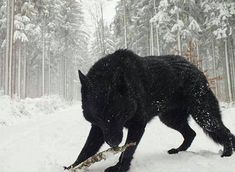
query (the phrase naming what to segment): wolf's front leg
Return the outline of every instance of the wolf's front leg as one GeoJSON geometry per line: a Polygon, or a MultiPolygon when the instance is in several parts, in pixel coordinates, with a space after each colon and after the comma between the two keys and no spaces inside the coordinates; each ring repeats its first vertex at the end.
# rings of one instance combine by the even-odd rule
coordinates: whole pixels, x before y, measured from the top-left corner
{"type": "Polygon", "coordinates": [[[65,169],[69,169],[78,165],[85,160],[91,156],[97,153],[100,148],[104,142],[104,139],[102,131],[99,127],[92,125],[91,129],[88,136],[87,140],[83,148],[76,161],[71,165],[67,167],[65,167],[65,169]]]}
{"type": "Polygon", "coordinates": [[[131,161],[133,158],[134,153],[144,133],[146,125],[142,125],[140,126],[137,124],[133,124],[136,126],[132,126],[129,128],[127,137],[126,144],[135,142],[136,144],[136,146],[133,146],[129,148],[124,152],[121,155],[119,159],[119,162],[114,166],[110,167],[105,170],[105,172],[124,172],[128,171],[130,167],[131,161]]]}

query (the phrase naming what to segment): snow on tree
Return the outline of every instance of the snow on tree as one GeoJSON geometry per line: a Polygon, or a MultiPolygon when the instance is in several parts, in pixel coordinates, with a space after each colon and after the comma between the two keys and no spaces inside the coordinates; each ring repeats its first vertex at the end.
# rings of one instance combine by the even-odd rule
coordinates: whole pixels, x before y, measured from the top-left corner
{"type": "MultiPolygon", "coordinates": [[[[85,22],[83,19],[82,2],[77,0],[72,0],[68,1],[62,0],[44,0],[40,1],[28,0],[18,0],[20,1],[15,1],[14,16],[6,20],[7,16],[5,11],[8,9],[7,2],[9,1],[0,2],[0,15],[6,15],[0,21],[0,27],[6,27],[8,22],[13,22],[14,26],[14,39],[11,45],[12,45],[14,53],[10,62],[13,66],[13,69],[7,69],[11,74],[6,73],[6,69],[1,67],[2,73],[6,74],[6,78],[13,77],[10,79],[13,83],[9,83],[5,89],[9,86],[11,88],[12,94],[23,98],[26,97],[36,97],[47,94],[61,94],[65,98],[71,100],[78,97],[78,84],[73,82],[77,75],[77,70],[80,64],[81,65],[79,59],[87,55],[87,48],[88,36],[84,28],[85,22]],[[66,59],[66,65],[62,59],[66,59]],[[62,88],[60,83],[64,83],[62,88]],[[66,69],[62,67],[67,65],[66,69]]],[[[8,39],[4,38],[6,30],[5,29],[0,32],[1,53],[7,53],[2,50],[6,47],[8,39]]],[[[7,83],[1,80],[1,88],[7,83]]]]}
{"type": "Polygon", "coordinates": [[[117,0],[116,13],[113,23],[107,24],[105,20],[105,11],[106,0],[92,1],[94,5],[88,12],[92,17],[91,21],[92,29],[88,25],[88,15],[83,13],[86,8],[84,1],[78,0],[17,0],[19,1],[1,0],[0,6],[0,87],[6,94],[23,98],[28,97],[38,97],[43,95],[58,94],[67,99],[72,99],[79,97],[79,84],[77,76],[77,68],[86,72],[93,63],[99,58],[119,48],[123,48],[127,47],[140,55],[182,54],[184,56],[190,42],[194,43],[196,53],[208,77],[218,77],[223,79],[216,83],[216,95],[223,101],[234,101],[235,93],[235,83],[233,79],[235,76],[235,19],[235,2],[232,0],[223,1],[219,0],[207,0],[201,1],[191,0],[187,1],[183,0],[141,0],[137,1],[129,0],[117,0]]]}
{"type": "MultiPolygon", "coordinates": [[[[202,65],[202,67],[213,69],[214,72],[208,71],[208,75],[212,77],[217,77],[221,75],[221,73],[230,73],[230,78],[235,75],[235,65],[234,61],[235,57],[234,46],[234,34],[235,30],[234,11],[235,2],[231,0],[227,1],[213,0],[198,1],[192,0],[188,1],[180,0],[162,0],[148,1],[142,0],[137,2],[126,0],[127,30],[127,43],[129,48],[141,55],[156,54],[156,55],[165,54],[184,54],[187,49],[190,42],[194,43],[198,60],[202,65]],[[224,39],[228,39],[226,48],[221,49],[221,47],[225,47],[224,39]],[[211,53],[212,64],[208,58],[208,53],[211,53]]],[[[117,48],[123,48],[125,35],[123,19],[124,10],[122,1],[119,2],[116,8],[116,15],[113,23],[115,39],[117,43],[117,48]]],[[[224,96],[223,90],[227,88],[228,76],[224,75],[224,79],[218,82],[218,92],[217,96],[226,101],[231,101],[231,92],[235,97],[235,82],[231,80],[230,84],[233,89],[229,94],[229,90],[224,96]]]]}

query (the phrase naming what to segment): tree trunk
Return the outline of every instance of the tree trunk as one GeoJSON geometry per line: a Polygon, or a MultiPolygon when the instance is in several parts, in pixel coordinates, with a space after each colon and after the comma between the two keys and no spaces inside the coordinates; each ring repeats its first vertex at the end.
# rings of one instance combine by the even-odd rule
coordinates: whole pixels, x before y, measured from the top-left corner
{"type": "MultiPolygon", "coordinates": [[[[212,55],[213,69],[213,77],[217,77],[216,63],[215,48],[215,43],[213,39],[212,41],[212,46],[211,44],[212,48],[212,55]]],[[[216,81],[215,83],[215,94],[217,98],[218,96],[218,86],[216,81]]]]}
{"type": "MultiPolygon", "coordinates": [[[[231,53],[230,63],[231,73],[231,78],[235,78],[235,53],[234,55],[235,51],[234,46],[234,41],[232,35],[228,38],[230,38],[230,42],[231,46],[230,45],[231,49],[230,51],[231,53]]],[[[231,86],[232,84],[232,90],[233,96],[232,98],[234,102],[235,100],[235,79],[232,79],[231,82],[232,82],[231,86]]]]}
{"type": "Polygon", "coordinates": [[[23,98],[26,98],[27,94],[26,92],[27,88],[27,58],[25,53],[24,52],[23,65],[23,98]]]}
{"type": "Polygon", "coordinates": [[[156,33],[157,39],[156,37],[157,41],[157,56],[160,56],[160,47],[159,34],[159,29],[160,28],[156,27],[156,33]]]}
{"type": "Polygon", "coordinates": [[[13,44],[14,26],[14,0],[8,0],[7,17],[7,30],[6,47],[6,51],[5,76],[5,93],[6,95],[10,95],[12,98],[12,64],[13,48],[13,44]]]}
{"type": "Polygon", "coordinates": [[[0,50],[0,62],[1,60],[0,67],[0,91],[3,87],[3,85],[4,81],[3,83],[4,76],[3,72],[4,74],[4,64],[3,66],[4,62],[3,55],[1,49],[0,50]]]}
{"type": "Polygon", "coordinates": [[[18,46],[18,73],[17,82],[18,80],[17,85],[17,94],[20,99],[21,97],[21,44],[19,41],[18,46]]]}
{"type": "Polygon", "coordinates": [[[7,29],[6,42],[6,50],[5,65],[5,79],[4,94],[8,95],[9,93],[8,86],[9,82],[8,84],[9,74],[9,61],[10,45],[9,47],[10,39],[10,31],[11,25],[10,27],[11,21],[10,23],[11,16],[10,18],[11,14],[11,7],[10,0],[8,0],[7,3],[7,27],[6,31],[7,29]]]}
{"type": "MultiPolygon", "coordinates": [[[[181,55],[181,42],[180,29],[178,25],[177,38],[178,52],[179,55],[181,55]]],[[[177,19],[177,23],[179,26],[179,7],[177,6],[176,14],[177,16],[176,15],[177,19]]]]}
{"type": "Polygon", "coordinates": [[[225,55],[226,71],[227,80],[228,88],[228,98],[229,102],[232,102],[232,95],[231,82],[230,67],[229,63],[228,50],[228,38],[225,38],[224,49],[225,47],[225,55]]]}
{"type": "Polygon", "coordinates": [[[200,57],[199,42],[197,40],[196,45],[197,57],[196,61],[197,59],[197,65],[200,70],[202,70],[202,60],[200,63],[201,58],[200,57]]]}
{"type": "Polygon", "coordinates": [[[154,37],[153,32],[153,24],[154,23],[150,22],[150,55],[154,55],[154,42],[153,35],[154,37]]]}
{"type": "Polygon", "coordinates": [[[51,93],[51,63],[50,50],[50,46],[49,44],[48,53],[49,64],[48,67],[48,95],[52,94],[51,93]]]}
{"type": "Polygon", "coordinates": [[[9,94],[12,98],[13,97],[13,93],[12,88],[13,88],[12,84],[13,68],[12,70],[13,64],[12,66],[13,62],[13,44],[14,28],[14,3],[15,3],[14,0],[11,0],[11,16],[10,23],[11,21],[10,36],[10,42],[9,47],[10,45],[9,60],[9,86],[8,84],[9,90],[9,94]]]}
{"type": "Polygon", "coordinates": [[[124,42],[125,48],[128,48],[127,41],[127,21],[126,6],[126,0],[123,0],[123,5],[124,13],[123,17],[124,27],[124,42]]]}
{"type": "Polygon", "coordinates": [[[14,96],[17,96],[17,67],[18,69],[17,60],[17,53],[16,48],[17,47],[13,46],[13,50],[12,61],[12,74],[11,81],[12,79],[11,83],[12,87],[12,92],[11,90],[12,94],[12,98],[14,96]]]}
{"type": "Polygon", "coordinates": [[[101,36],[102,50],[102,55],[105,55],[106,50],[105,52],[106,49],[105,44],[105,39],[104,28],[104,24],[103,9],[103,5],[100,1],[100,5],[101,19],[101,36]]]}
{"type": "MultiPolygon", "coordinates": [[[[156,38],[157,44],[156,42],[157,46],[157,56],[160,56],[160,49],[159,34],[159,27],[160,26],[156,25],[156,38]]],[[[155,16],[157,13],[157,9],[156,0],[153,0],[153,4],[154,12],[155,16]]],[[[154,40],[154,37],[153,38],[154,40]]]]}
{"type": "MultiPolygon", "coordinates": [[[[66,73],[67,69],[66,60],[66,56],[64,53],[63,60],[63,96],[66,100],[67,98],[67,77],[66,73]]],[[[65,47],[67,47],[67,44],[65,43],[66,44],[65,47]]]]}
{"type": "Polygon", "coordinates": [[[44,26],[45,28],[45,24],[43,21],[42,32],[42,49],[43,47],[42,52],[42,96],[46,95],[45,94],[45,36],[44,32],[45,30],[44,26]]]}

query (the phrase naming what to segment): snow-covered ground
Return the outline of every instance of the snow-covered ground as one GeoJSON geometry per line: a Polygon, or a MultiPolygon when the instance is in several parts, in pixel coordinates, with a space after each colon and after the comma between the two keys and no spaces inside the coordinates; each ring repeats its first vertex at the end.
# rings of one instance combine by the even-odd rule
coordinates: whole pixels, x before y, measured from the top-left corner
{"type": "Polygon", "coordinates": [[[29,120],[32,118],[42,115],[46,115],[65,108],[69,104],[66,102],[58,96],[47,96],[40,98],[28,98],[21,100],[16,98],[12,99],[8,96],[4,96],[0,94],[0,126],[3,125],[8,125],[6,126],[12,125],[18,123],[22,121],[29,120]]]}
{"type": "MultiPolygon", "coordinates": [[[[76,158],[84,143],[88,133],[90,125],[83,118],[80,103],[79,103],[51,114],[34,116],[28,120],[24,120],[20,122],[16,122],[11,125],[0,125],[0,172],[63,172],[62,165],[70,165],[76,158]]],[[[175,131],[166,127],[156,118],[147,126],[146,131],[135,155],[130,172],[193,172],[235,172],[235,152],[232,157],[226,158],[221,158],[220,153],[221,147],[213,143],[192,120],[191,125],[195,130],[197,135],[192,145],[188,151],[173,155],[166,154],[168,149],[178,146],[182,141],[181,135],[175,131]]],[[[235,133],[235,108],[223,110],[223,116],[225,124],[235,133]]],[[[108,160],[97,163],[88,170],[91,172],[102,172],[105,168],[117,163],[118,155],[108,160]]],[[[1,106],[0,118],[4,107],[1,106]]],[[[105,145],[102,150],[106,149],[108,145],[105,145]]]]}

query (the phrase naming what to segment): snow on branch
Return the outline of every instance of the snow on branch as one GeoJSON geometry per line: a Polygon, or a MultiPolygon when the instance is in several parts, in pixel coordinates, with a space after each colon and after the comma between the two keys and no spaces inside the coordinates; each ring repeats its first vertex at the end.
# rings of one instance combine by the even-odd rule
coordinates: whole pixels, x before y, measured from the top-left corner
{"type": "Polygon", "coordinates": [[[189,25],[189,27],[188,25],[189,30],[200,32],[202,32],[202,31],[199,25],[195,19],[192,19],[192,20],[189,25]]]}

